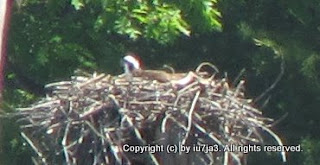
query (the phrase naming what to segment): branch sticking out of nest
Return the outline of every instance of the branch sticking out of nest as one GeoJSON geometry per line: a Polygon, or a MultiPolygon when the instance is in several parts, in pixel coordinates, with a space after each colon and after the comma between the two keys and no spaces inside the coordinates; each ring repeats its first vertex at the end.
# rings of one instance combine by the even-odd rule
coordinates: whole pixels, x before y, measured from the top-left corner
{"type": "MultiPolygon", "coordinates": [[[[280,138],[266,126],[274,121],[262,116],[261,112],[251,105],[251,100],[244,97],[244,80],[240,82],[235,88],[230,88],[226,79],[217,79],[213,74],[208,78],[203,78],[202,75],[211,75],[207,72],[200,72],[202,65],[214,66],[205,62],[199,66],[194,73],[197,78],[187,85],[179,88],[172,86],[171,82],[164,83],[139,77],[132,77],[128,79],[125,75],[115,76],[101,74],[71,76],[71,80],[48,84],[46,88],[50,91],[45,98],[27,108],[19,108],[19,121],[23,130],[22,135],[37,154],[38,158],[36,161],[46,164],[103,164],[171,164],[175,163],[194,164],[235,164],[240,165],[245,164],[246,156],[242,151],[224,152],[223,148],[230,145],[244,146],[253,145],[260,145],[264,143],[263,132],[267,133],[273,137],[279,145],[283,145],[280,138]],[[165,149],[169,146],[188,146],[192,148],[188,154],[181,151],[175,154],[170,153],[165,149]],[[140,151],[135,150],[125,151],[128,146],[132,146],[140,151]],[[197,146],[203,148],[197,151],[197,146]],[[160,147],[155,152],[154,147],[160,147]],[[210,151],[210,145],[214,149],[210,151]],[[207,150],[202,150],[205,146],[207,150]]],[[[285,153],[281,153],[284,162],[286,160],[285,153]]]]}

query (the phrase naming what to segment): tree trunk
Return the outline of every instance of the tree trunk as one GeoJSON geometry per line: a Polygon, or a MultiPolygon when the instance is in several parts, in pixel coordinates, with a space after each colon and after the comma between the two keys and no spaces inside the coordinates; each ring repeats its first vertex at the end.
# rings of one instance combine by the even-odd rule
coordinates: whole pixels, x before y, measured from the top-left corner
{"type": "MultiPolygon", "coordinates": [[[[13,0],[0,0],[0,107],[2,103],[2,96],[4,85],[4,78],[5,76],[4,71],[6,60],[7,46],[8,32],[10,19],[12,4],[13,4],[13,0]]],[[[0,121],[0,162],[2,162],[3,148],[3,138],[1,135],[3,135],[3,129],[1,119],[0,121]]]]}

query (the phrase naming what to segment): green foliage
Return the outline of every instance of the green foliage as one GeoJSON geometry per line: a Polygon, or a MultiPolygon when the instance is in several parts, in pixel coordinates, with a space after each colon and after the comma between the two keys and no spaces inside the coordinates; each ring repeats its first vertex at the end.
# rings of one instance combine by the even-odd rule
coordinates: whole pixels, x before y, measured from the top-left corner
{"type": "Polygon", "coordinates": [[[310,82],[314,84],[319,86],[320,84],[320,72],[319,74],[320,68],[320,56],[317,54],[312,54],[303,61],[301,71],[303,75],[310,79],[310,82]]]}
{"type": "Polygon", "coordinates": [[[37,97],[33,94],[23,89],[18,89],[19,88],[15,89],[8,89],[4,91],[4,95],[6,99],[6,104],[2,106],[7,106],[5,105],[9,106],[4,108],[8,109],[12,109],[15,107],[10,107],[10,105],[14,105],[16,107],[21,107],[29,105],[36,100],[37,97]]]}
{"type": "Polygon", "coordinates": [[[320,150],[320,143],[319,139],[315,139],[307,138],[302,141],[303,154],[304,160],[304,161],[303,165],[316,165],[320,164],[320,156],[319,158],[320,150]]]}
{"type": "MultiPolygon", "coordinates": [[[[257,0],[253,1],[243,0],[188,0],[184,1],[180,0],[173,1],[165,0],[137,0],[129,1],[107,0],[23,0],[14,11],[11,24],[9,50],[6,78],[6,89],[4,95],[6,103],[4,107],[8,108],[24,106],[31,103],[43,94],[43,85],[49,82],[66,79],[78,68],[91,72],[95,70],[115,74],[121,73],[121,69],[118,62],[124,52],[128,50],[140,53],[150,68],[157,68],[164,64],[169,64],[180,70],[190,70],[203,61],[210,61],[217,65],[221,71],[226,71],[231,80],[236,77],[241,69],[246,69],[244,76],[248,95],[253,97],[257,96],[270,86],[279,72],[281,54],[285,61],[285,75],[277,86],[270,94],[272,96],[267,107],[263,109],[264,114],[276,118],[288,112],[288,117],[276,127],[284,137],[288,137],[287,144],[298,143],[302,137],[305,150],[300,157],[295,157],[291,164],[318,164],[318,142],[319,110],[320,102],[319,69],[320,57],[319,52],[320,24],[319,20],[320,12],[319,2],[315,0],[295,0],[291,1],[275,0],[257,0]]],[[[16,147],[13,137],[7,139],[7,146],[16,147]]],[[[262,160],[258,164],[269,164],[262,160]]]]}
{"type": "Polygon", "coordinates": [[[192,0],[188,3],[184,3],[183,1],[179,1],[175,4],[182,6],[186,12],[185,16],[192,27],[194,29],[199,32],[205,32],[213,30],[221,31],[222,29],[222,24],[220,20],[222,14],[218,11],[217,6],[217,0],[204,0],[200,1],[194,0],[192,0]]]}
{"type": "Polygon", "coordinates": [[[82,1],[80,0],[72,0],[71,3],[74,7],[76,10],[80,10],[84,5],[82,1]]]}
{"type": "MultiPolygon", "coordinates": [[[[219,20],[220,14],[216,7],[217,0],[205,0],[195,1],[191,0],[188,2],[181,2],[184,4],[189,4],[187,8],[170,1],[165,2],[160,0],[146,1],[141,1],[137,0],[133,1],[101,0],[102,11],[100,12],[95,25],[96,30],[107,28],[109,32],[114,32],[122,35],[126,35],[130,38],[135,40],[139,38],[142,38],[154,40],[162,44],[172,43],[176,38],[182,35],[189,36],[193,30],[189,27],[195,25],[194,32],[197,32],[198,28],[204,31],[211,29],[220,30],[222,26],[219,20]],[[199,21],[199,15],[201,18],[199,21]]],[[[85,1],[73,0],[72,4],[76,10],[79,10],[89,8],[93,5],[97,5],[98,1],[85,1]]]]}
{"type": "Polygon", "coordinates": [[[302,24],[307,28],[314,28],[318,23],[317,21],[320,17],[319,18],[320,8],[320,4],[317,2],[319,1],[311,0],[300,1],[296,0],[294,1],[290,1],[290,3],[286,1],[283,1],[284,5],[288,6],[288,13],[295,18],[298,22],[302,24]]]}
{"type": "MultiPolygon", "coordinates": [[[[34,8],[45,7],[41,4],[31,5],[22,13],[15,13],[12,19],[17,20],[12,23],[12,31],[16,31],[16,33],[11,33],[10,43],[12,45],[10,50],[13,55],[9,57],[9,61],[15,70],[17,70],[26,77],[33,80],[36,84],[43,84],[54,79],[65,77],[65,75],[71,75],[76,68],[81,67],[91,69],[96,68],[93,55],[87,49],[82,46],[79,28],[79,24],[76,23],[64,24],[74,18],[69,15],[64,15],[64,20],[60,20],[60,17],[56,15],[50,19],[46,19],[48,13],[43,13],[33,12],[34,8]],[[70,38],[79,36],[79,41],[71,41],[70,38]]],[[[50,10],[49,14],[53,14],[58,11],[50,10]]]]}
{"type": "Polygon", "coordinates": [[[28,165],[28,164],[32,165],[31,159],[31,155],[30,148],[27,147],[24,143],[24,142],[20,136],[19,131],[20,131],[17,126],[17,124],[12,121],[10,121],[6,119],[4,120],[2,119],[0,123],[4,128],[2,131],[6,133],[2,135],[1,134],[1,139],[2,143],[1,148],[4,152],[0,152],[0,158],[1,164],[7,165],[11,164],[14,165],[23,163],[24,164],[28,165]]]}

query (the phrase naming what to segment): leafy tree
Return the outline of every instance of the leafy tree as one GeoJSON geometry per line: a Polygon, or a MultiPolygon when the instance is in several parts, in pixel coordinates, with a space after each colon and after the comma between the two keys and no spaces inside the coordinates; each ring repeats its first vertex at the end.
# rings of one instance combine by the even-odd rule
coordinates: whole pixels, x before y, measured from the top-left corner
{"type": "MultiPolygon", "coordinates": [[[[197,2],[190,1],[190,5],[183,7],[169,1],[120,1],[112,0],[90,1],[74,0],[70,1],[60,0],[23,0],[14,9],[10,31],[9,52],[5,95],[6,101],[6,109],[13,107],[19,107],[28,105],[44,93],[43,85],[49,82],[66,79],[78,68],[90,71],[96,70],[105,71],[115,74],[119,72],[118,62],[123,52],[132,48],[135,42],[151,43],[151,45],[155,45],[159,44],[164,46],[171,44],[181,36],[190,36],[192,31],[191,25],[204,31],[221,30],[221,24],[219,21],[220,14],[217,10],[216,5],[217,2],[213,0],[205,0],[197,2]],[[192,25],[193,20],[197,20],[197,25],[192,25]],[[199,21],[197,16],[199,16],[203,19],[199,21]],[[193,14],[189,14],[191,10],[193,14]]],[[[13,136],[3,136],[4,140],[16,144],[22,143],[13,136]]],[[[6,150],[14,152],[17,145],[7,145],[6,150]]],[[[11,126],[7,131],[13,130],[11,126]]]]}
{"type": "MultiPolygon", "coordinates": [[[[316,155],[318,151],[311,146],[318,146],[319,136],[319,84],[319,17],[320,7],[318,1],[314,0],[301,1],[297,0],[290,1],[276,0],[219,0],[193,0],[181,1],[155,0],[151,1],[83,0],[23,0],[20,4],[16,5],[11,22],[6,84],[4,96],[8,107],[18,107],[28,105],[40,96],[44,94],[43,85],[49,82],[66,79],[78,68],[88,70],[117,74],[121,72],[118,62],[124,52],[128,50],[139,52],[151,68],[159,68],[163,64],[167,64],[184,71],[194,67],[202,61],[212,61],[223,71],[227,71],[230,80],[235,79],[241,70],[245,70],[243,77],[246,81],[247,92],[250,97],[257,97],[274,82],[281,70],[282,57],[285,63],[285,70],[284,75],[276,87],[266,95],[271,99],[264,98],[255,104],[262,107],[265,101],[270,101],[262,110],[265,115],[277,118],[288,112],[288,116],[274,128],[286,139],[287,144],[302,144],[307,151],[302,153],[290,153],[290,164],[316,163],[318,159],[316,155]]],[[[13,135],[5,139],[12,144],[20,144],[20,140],[16,143],[13,135]]],[[[270,164],[259,157],[253,161],[257,164],[270,164]]],[[[17,148],[8,146],[13,151],[17,148]]]]}

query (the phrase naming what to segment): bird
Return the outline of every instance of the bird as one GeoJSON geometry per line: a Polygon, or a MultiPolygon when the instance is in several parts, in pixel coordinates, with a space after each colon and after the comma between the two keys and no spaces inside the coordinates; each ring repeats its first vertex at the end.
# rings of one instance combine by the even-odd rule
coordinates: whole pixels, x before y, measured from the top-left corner
{"type": "Polygon", "coordinates": [[[160,70],[147,70],[143,69],[143,64],[141,58],[137,55],[133,53],[129,52],[123,57],[122,62],[124,69],[124,74],[129,76],[136,77],[141,77],[145,79],[151,80],[155,80],[161,83],[164,83],[169,82],[176,86],[184,86],[194,81],[197,77],[194,72],[182,73],[168,73],[164,71],[160,70]]]}

